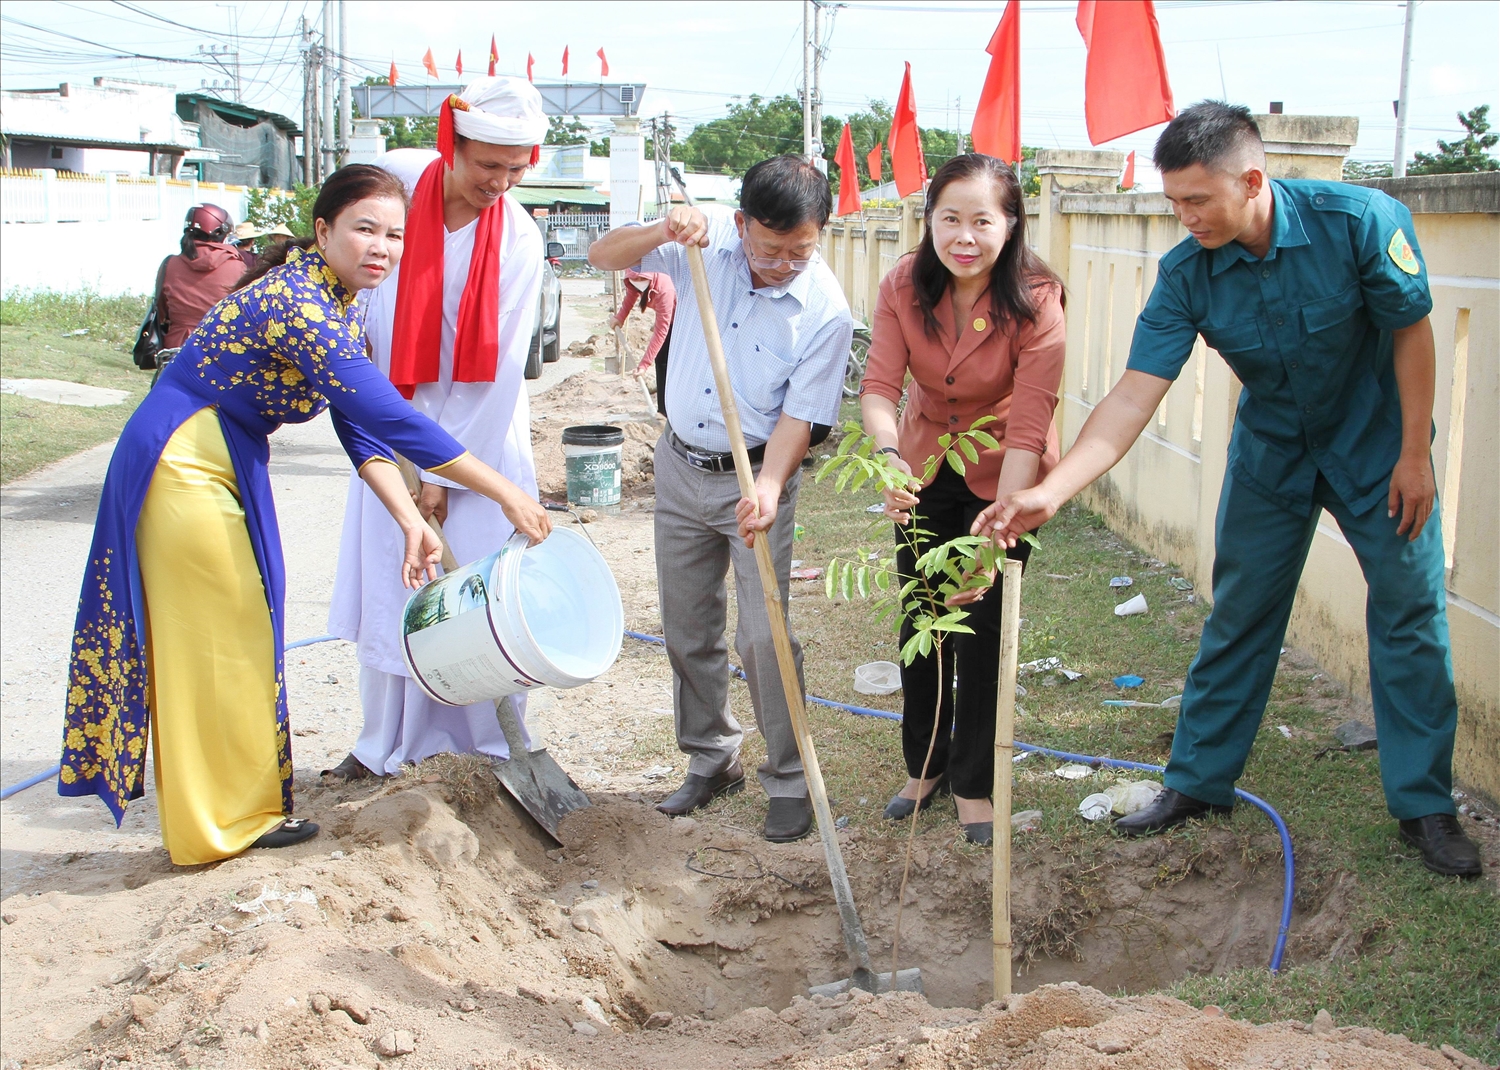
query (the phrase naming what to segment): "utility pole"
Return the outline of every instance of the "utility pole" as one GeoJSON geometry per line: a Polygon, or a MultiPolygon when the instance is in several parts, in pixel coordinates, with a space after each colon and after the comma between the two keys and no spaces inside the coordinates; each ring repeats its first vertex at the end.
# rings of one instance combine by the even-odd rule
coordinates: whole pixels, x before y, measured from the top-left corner
{"type": "Polygon", "coordinates": [[[822,22],[822,4],[817,0],[811,0],[813,11],[813,76],[812,107],[812,152],[814,164],[826,175],[827,163],[824,157],[825,146],[822,141],[822,126],[823,114],[821,88],[821,75],[824,56],[822,22]]]}
{"type": "Polygon", "coordinates": [[[339,44],[338,54],[339,92],[338,152],[336,163],[342,165],[348,154],[352,131],[352,100],[348,74],[347,49],[347,20],[345,0],[338,0],[339,44]]]}
{"type": "Polygon", "coordinates": [[[320,123],[320,143],[322,150],[322,161],[321,178],[326,179],[337,166],[335,113],[334,108],[334,89],[336,77],[334,71],[334,28],[333,24],[334,10],[332,0],[322,0],[322,22],[323,26],[320,70],[322,79],[322,115],[320,123]]]}
{"type": "Polygon", "coordinates": [[[228,9],[230,20],[230,33],[233,50],[233,72],[226,70],[232,76],[234,91],[234,101],[242,104],[242,89],[240,55],[240,46],[238,38],[238,12],[235,4],[221,3],[214,6],[228,9]]]}
{"type": "Polygon", "coordinates": [[[812,33],[812,0],[803,0],[803,83],[802,87],[803,125],[803,155],[813,157],[812,54],[813,50],[812,33]]]}
{"type": "Polygon", "coordinates": [[[670,149],[672,131],[669,113],[664,113],[660,119],[654,118],[650,120],[656,191],[656,200],[660,216],[665,218],[671,207],[671,191],[672,187],[670,149]]]}
{"type": "Polygon", "coordinates": [[[305,185],[314,185],[317,181],[317,146],[316,85],[311,27],[305,15],[301,19],[303,71],[303,180],[305,185]]]}
{"type": "Polygon", "coordinates": [[[1393,166],[1393,176],[1397,178],[1406,177],[1406,146],[1409,103],[1409,81],[1414,30],[1414,12],[1417,5],[1415,0],[1407,0],[1405,16],[1403,48],[1400,73],[1399,96],[1397,104],[1396,127],[1393,166]]]}

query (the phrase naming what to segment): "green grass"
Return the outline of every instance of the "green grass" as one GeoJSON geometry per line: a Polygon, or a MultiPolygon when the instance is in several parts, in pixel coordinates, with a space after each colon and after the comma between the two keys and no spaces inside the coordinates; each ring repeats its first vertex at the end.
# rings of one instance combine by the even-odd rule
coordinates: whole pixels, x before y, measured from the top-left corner
{"type": "Polygon", "coordinates": [[[0,374],[7,378],[49,378],[129,391],[129,397],[119,406],[93,408],[59,405],[8,394],[0,395],[0,482],[9,483],[57,460],[117,436],[149,387],[151,373],[136,369],[129,353],[146,306],[145,297],[103,298],[88,294],[39,293],[5,298],[0,304],[0,374]],[[89,334],[75,337],[68,332],[86,328],[89,334]]]}
{"type": "MultiPolygon", "coordinates": [[[[1500,1061],[1500,900],[1491,881],[1460,882],[1433,876],[1403,852],[1384,804],[1376,753],[1314,757],[1333,742],[1331,728],[1361,711],[1315,667],[1287,658],[1277,676],[1263,725],[1240,786],[1274,804],[1289,825],[1298,859],[1298,907],[1314,914],[1338,880],[1354,880],[1344,953],[1334,960],[1297,961],[1295,922],[1290,967],[1274,979],[1263,968],[1182,980],[1168,991],[1198,1005],[1213,1003],[1249,1020],[1310,1019],[1325,1006],[1339,1025],[1366,1025],[1437,1046],[1445,1042],[1488,1062],[1500,1061]]],[[[1155,702],[1180,693],[1207,612],[1203,601],[1169,585],[1181,572],[1124,542],[1088,511],[1071,506],[1043,528],[1023,586],[1021,661],[1058,654],[1065,665],[1087,675],[1073,683],[1045,686],[1031,676],[1015,731],[1020,740],[1059,749],[1163,764],[1168,757],[1175,710],[1106,708],[1101,701],[1122,696],[1110,680],[1134,672],[1147,682],[1128,696],[1155,702]],[[1151,607],[1145,616],[1116,619],[1109,577],[1129,574],[1151,607]]],[[[830,795],[867,843],[905,835],[879,818],[886,800],[904,781],[897,725],[811,705],[809,715],[830,795]]],[[[827,602],[820,582],[794,583],[792,614],[805,651],[808,692],[839,701],[900,711],[900,694],[879,699],[852,690],[854,666],[875,659],[896,660],[895,638],[865,603],[827,602]]],[[[1104,860],[1113,838],[1075,815],[1081,787],[1049,775],[1052,762],[1032,759],[1017,767],[1013,809],[1043,809],[1042,827],[1017,850],[1059,849],[1085,869],[1104,860]]],[[[812,567],[861,545],[889,547],[891,527],[863,512],[879,495],[842,496],[806,478],[797,516],[806,531],[794,554],[812,567]]],[[[1280,869],[1268,821],[1247,806],[1215,827],[1232,829],[1248,859],[1280,869]]],[[[717,801],[714,819],[754,830],[761,820],[758,792],[717,801]]],[[[637,744],[642,759],[680,759],[669,735],[637,744]]],[[[746,688],[731,689],[736,716],[753,724],[746,688]]],[[[742,754],[747,771],[761,760],[761,738],[751,733],[742,754]]],[[[1177,832],[1190,848],[1209,831],[1201,823],[1177,832]]],[[[922,824],[953,823],[951,807],[936,807],[922,824]]]]}

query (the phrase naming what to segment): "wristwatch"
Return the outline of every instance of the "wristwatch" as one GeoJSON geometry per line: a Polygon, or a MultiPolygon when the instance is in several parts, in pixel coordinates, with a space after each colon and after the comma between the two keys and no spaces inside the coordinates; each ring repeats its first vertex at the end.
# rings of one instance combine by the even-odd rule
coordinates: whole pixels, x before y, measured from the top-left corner
{"type": "Polygon", "coordinates": [[[886,453],[894,455],[900,460],[901,456],[898,448],[890,446],[886,446],[876,450],[876,453],[886,454],[886,453]]]}

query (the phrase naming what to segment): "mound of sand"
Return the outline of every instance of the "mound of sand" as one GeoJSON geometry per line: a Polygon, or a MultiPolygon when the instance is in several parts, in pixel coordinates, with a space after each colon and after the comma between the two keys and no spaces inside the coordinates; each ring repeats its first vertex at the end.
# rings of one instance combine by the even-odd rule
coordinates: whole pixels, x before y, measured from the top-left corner
{"type": "MultiPolygon", "coordinates": [[[[916,994],[803,998],[805,986],[842,973],[837,922],[816,842],[774,849],[747,833],[686,819],[669,822],[637,796],[601,794],[564,824],[565,847],[553,848],[496,789],[482,761],[444,756],[389,782],[301,792],[299,810],[324,822],[324,835],[292,850],[255,852],[199,870],[176,870],[159,852],[138,856],[91,882],[83,865],[67,891],[15,895],[4,901],[4,1065],[270,1067],[402,1066],[520,1070],[698,1069],[730,1060],[735,1066],[943,1068],[1346,1068],[1350,1070],[1479,1067],[1477,1062],[1364,1029],[1285,1022],[1255,1027],[1160,996],[1113,999],[1076,984],[1049,985],[980,1009],[938,1007],[916,994]]],[[[944,968],[940,956],[922,964],[934,981],[944,968]]],[[[857,889],[864,902],[881,898],[868,884],[857,889]]]]}

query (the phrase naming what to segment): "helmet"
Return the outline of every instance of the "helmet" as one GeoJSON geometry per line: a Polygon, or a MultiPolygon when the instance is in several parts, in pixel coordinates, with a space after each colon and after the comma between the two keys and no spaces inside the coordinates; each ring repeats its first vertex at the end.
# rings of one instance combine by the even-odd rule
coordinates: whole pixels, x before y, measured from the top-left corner
{"type": "Polygon", "coordinates": [[[185,218],[184,232],[193,232],[195,237],[201,236],[203,240],[218,242],[223,241],[233,229],[233,224],[227,212],[219,206],[211,204],[201,204],[190,207],[185,218]]]}

